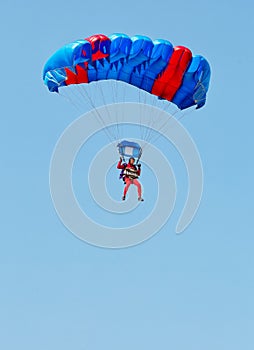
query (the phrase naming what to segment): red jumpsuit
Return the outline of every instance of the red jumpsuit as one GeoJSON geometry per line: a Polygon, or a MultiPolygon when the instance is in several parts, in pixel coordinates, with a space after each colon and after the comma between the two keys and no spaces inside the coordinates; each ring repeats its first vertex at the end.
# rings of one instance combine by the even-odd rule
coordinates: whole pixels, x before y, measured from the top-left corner
{"type": "Polygon", "coordinates": [[[134,165],[132,165],[129,163],[126,165],[122,164],[122,160],[119,160],[117,167],[119,169],[124,169],[124,173],[126,186],[125,185],[124,192],[124,197],[125,197],[128,191],[130,185],[133,184],[137,187],[138,193],[138,197],[141,198],[141,185],[139,181],[138,180],[139,175],[140,177],[141,170],[134,165]]]}

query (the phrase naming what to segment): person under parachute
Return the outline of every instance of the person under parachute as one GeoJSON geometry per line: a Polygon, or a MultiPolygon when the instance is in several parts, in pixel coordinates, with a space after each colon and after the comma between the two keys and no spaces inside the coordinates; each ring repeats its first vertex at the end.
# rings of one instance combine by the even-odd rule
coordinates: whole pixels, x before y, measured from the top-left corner
{"type": "Polygon", "coordinates": [[[127,141],[122,141],[117,145],[120,156],[120,159],[117,165],[117,168],[122,170],[119,178],[122,178],[125,184],[124,191],[122,198],[122,200],[125,200],[129,188],[133,183],[137,187],[138,195],[138,201],[145,201],[142,197],[142,188],[140,183],[138,179],[141,173],[141,164],[138,162],[142,154],[142,149],[138,143],[127,141]],[[130,156],[128,164],[125,161],[124,156],[130,156]],[[135,166],[135,160],[134,156],[138,159],[135,166]],[[121,162],[124,160],[124,163],[121,162]]]}
{"type": "MultiPolygon", "coordinates": [[[[77,94],[80,104],[80,97],[91,104],[104,129],[108,131],[107,124],[100,115],[92,98],[91,85],[104,80],[119,82],[133,86],[139,90],[143,90],[150,94],[173,104],[180,110],[185,110],[195,105],[197,110],[205,105],[210,80],[211,70],[208,62],[202,55],[193,55],[189,48],[182,46],[173,46],[170,41],[162,39],[153,40],[143,35],[136,35],[132,37],[122,33],[115,33],[108,36],[101,34],[93,35],[85,39],[79,39],[60,48],[46,61],[43,71],[43,80],[49,91],[58,93],[63,89],[69,91],[69,86],[88,84],[90,89],[78,89],[77,94]]],[[[138,168],[137,170],[137,178],[131,179],[130,175],[123,174],[126,182],[124,200],[129,186],[138,182],[138,168]]],[[[124,154],[129,157],[137,158],[137,165],[140,157],[133,154],[124,154]]],[[[109,138],[115,140],[119,138],[114,135],[109,138]]],[[[130,166],[137,167],[131,160],[130,166]]],[[[76,94],[70,88],[71,96],[76,94]]],[[[116,82],[115,93],[118,88],[116,82]]],[[[132,150],[139,150],[135,146],[132,150]]],[[[127,172],[127,164],[125,169],[121,169],[127,172]]],[[[121,161],[119,166],[124,166],[121,161]]],[[[143,200],[140,193],[139,199],[143,200]]],[[[103,89],[101,93],[104,99],[103,89]]],[[[124,85],[120,84],[122,90],[124,85]]]]}
{"type": "Polygon", "coordinates": [[[131,157],[130,158],[128,164],[124,163],[122,165],[122,157],[120,157],[120,159],[117,165],[117,168],[123,170],[122,175],[123,180],[125,184],[124,191],[122,198],[122,200],[125,200],[129,188],[131,184],[133,184],[137,187],[138,195],[138,200],[141,201],[145,201],[142,197],[142,188],[140,183],[138,180],[139,175],[140,177],[141,171],[141,164],[135,165],[135,158],[131,157]]]}

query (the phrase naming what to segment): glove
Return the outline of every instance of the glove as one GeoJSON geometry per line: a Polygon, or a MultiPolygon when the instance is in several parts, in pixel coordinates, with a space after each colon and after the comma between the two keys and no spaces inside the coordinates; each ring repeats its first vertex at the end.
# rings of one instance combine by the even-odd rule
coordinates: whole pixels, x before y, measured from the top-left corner
{"type": "Polygon", "coordinates": [[[120,157],[120,161],[122,162],[122,157],[120,157]]]}
{"type": "Polygon", "coordinates": [[[141,164],[139,164],[136,166],[140,169],[141,168],[141,164]]]}

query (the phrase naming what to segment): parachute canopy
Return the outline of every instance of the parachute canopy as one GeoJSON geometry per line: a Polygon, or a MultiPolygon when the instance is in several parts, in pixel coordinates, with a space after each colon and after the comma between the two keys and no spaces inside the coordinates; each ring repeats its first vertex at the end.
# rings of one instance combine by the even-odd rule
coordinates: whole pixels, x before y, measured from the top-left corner
{"type": "Polygon", "coordinates": [[[58,92],[58,88],[74,84],[90,83],[94,81],[106,80],[110,79],[122,81],[144,90],[163,99],[173,102],[180,109],[185,109],[194,105],[198,108],[202,107],[206,101],[206,95],[208,90],[210,77],[210,68],[206,59],[200,55],[192,56],[191,52],[188,48],[181,46],[174,47],[169,41],[161,39],[152,40],[145,36],[137,35],[131,38],[124,34],[113,34],[109,36],[98,34],[89,37],[83,40],[78,40],[62,47],[51,56],[46,63],[43,72],[43,79],[50,92],[58,92]]]}
{"type": "Polygon", "coordinates": [[[117,145],[118,149],[119,152],[122,157],[132,157],[137,158],[137,162],[139,160],[142,154],[142,150],[141,146],[137,143],[124,140],[117,145]]]}

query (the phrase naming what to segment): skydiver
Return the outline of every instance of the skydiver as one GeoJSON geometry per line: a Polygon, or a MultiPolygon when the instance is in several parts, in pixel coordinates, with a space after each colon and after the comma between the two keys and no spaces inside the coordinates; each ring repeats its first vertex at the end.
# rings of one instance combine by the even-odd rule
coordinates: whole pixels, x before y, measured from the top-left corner
{"type": "Polygon", "coordinates": [[[122,157],[120,157],[120,159],[118,163],[117,168],[123,170],[123,179],[125,184],[124,191],[122,198],[122,200],[126,200],[126,195],[128,191],[130,185],[133,184],[137,187],[138,195],[138,201],[145,201],[142,197],[142,190],[140,182],[138,180],[139,175],[140,177],[141,171],[141,164],[135,165],[135,160],[132,156],[129,160],[128,164],[124,163],[122,165],[122,157]]]}

